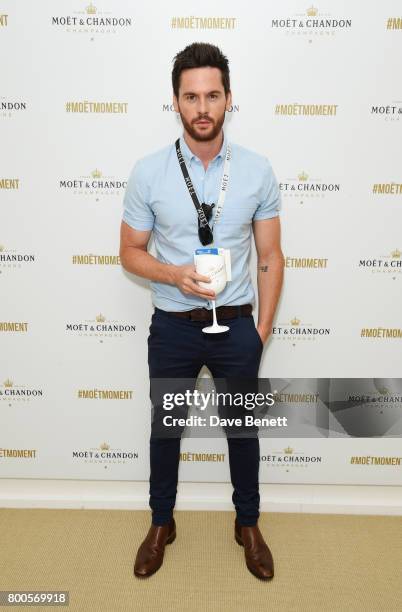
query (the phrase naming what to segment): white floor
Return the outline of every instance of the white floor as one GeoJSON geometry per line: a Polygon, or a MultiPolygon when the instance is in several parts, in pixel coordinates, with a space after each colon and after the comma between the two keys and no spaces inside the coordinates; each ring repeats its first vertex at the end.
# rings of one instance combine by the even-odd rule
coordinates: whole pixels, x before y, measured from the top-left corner
{"type": "MultiPolygon", "coordinates": [[[[148,509],[148,483],[127,481],[48,480],[30,479],[0,479],[0,507],[29,508],[130,509],[148,509]]],[[[371,486],[260,484],[261,507],[261,511],[284,512],[402,515],[402,487],[392,486],[371,486]]],[[[222,483],[179,483],[176,510],[233,510],[231,484],[222,483]]]]}

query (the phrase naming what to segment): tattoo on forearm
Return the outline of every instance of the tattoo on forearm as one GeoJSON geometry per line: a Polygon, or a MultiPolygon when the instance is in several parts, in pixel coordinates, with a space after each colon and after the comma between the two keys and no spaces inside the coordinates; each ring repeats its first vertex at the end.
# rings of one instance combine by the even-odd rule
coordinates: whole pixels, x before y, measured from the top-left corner
{"type": "Polygon", "coordinates": [[[268,265],[264,265],[262,266],[258,266],[258,269],[262,272],[267,272],[268,270],[268,265]]]}

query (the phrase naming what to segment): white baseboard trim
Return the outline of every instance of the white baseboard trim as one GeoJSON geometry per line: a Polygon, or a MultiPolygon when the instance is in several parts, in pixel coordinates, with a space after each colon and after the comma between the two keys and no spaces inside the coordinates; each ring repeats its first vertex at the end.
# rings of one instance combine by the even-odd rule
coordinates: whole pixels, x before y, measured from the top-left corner
{"type": "MultiPolygon", "coordinates": [[[[149,510],[148,501],[148,482],[115,481],[14,479],[1,479],[0,484],[0,508],[57,508],[129,510],[149,510]]],[[[402,515],[402,487],[390,486],[372,486],[260,484],[261,512],[285,512],[386,515],[402,515]]],[[[229,511],[233,510],[231,485],[226,483],[185,483],[179,483],[176,510],[214,510],[229,511]]]]}

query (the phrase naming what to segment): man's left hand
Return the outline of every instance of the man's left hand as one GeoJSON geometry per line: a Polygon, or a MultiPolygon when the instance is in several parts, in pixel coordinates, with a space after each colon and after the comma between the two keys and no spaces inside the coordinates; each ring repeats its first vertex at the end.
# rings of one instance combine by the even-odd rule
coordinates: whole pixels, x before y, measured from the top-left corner
{"type": "Polygon", "coordinates": [[[272,326],[268,326],[270,327],[258,325],[257,330],[260,336],[262,343],[265,344],[271,334],[272,330],[272,326]]]}

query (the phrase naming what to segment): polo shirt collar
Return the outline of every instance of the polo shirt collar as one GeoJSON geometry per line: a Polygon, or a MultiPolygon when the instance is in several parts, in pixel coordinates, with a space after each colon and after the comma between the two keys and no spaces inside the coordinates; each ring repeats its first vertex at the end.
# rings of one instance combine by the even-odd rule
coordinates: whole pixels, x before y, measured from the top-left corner
{"type": "MultiPolygon", "coordinates": [[[[184,134],[180,138],[180,147],[183,155],[186,161],[190,163],[194,160],[200,160],[191,150],[184,139],[184,134]]],[[[224,158],[226,154],[227,140],[225,133],[223,131],[223,143],[221,148],[218,154],[212,159],[210,163],[214,161],[219,158],[220,159],[224,158]]]]}

